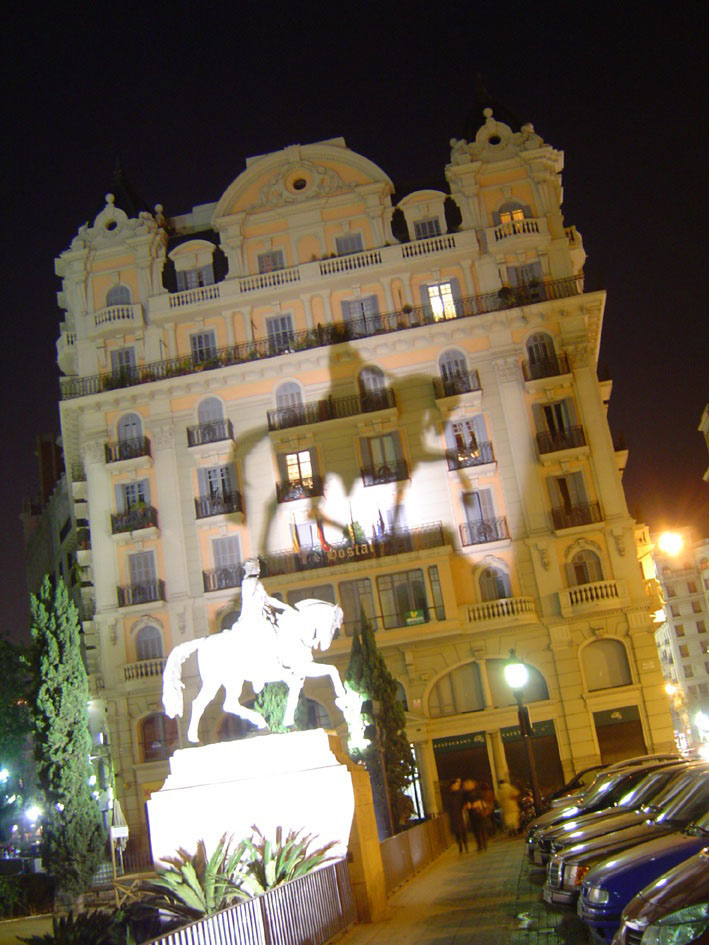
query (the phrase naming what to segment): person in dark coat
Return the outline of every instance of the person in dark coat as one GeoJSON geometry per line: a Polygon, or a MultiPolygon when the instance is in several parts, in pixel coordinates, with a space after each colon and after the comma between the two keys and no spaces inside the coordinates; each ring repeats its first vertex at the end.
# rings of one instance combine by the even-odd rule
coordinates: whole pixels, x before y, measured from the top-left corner
{"type": "Polygon", "coordinates": [[[449,787],[444,799],[445,808],[449,818],[450,826],[458,844],[459,852],[468,852],[468,842],[464,806],[465,800],[461,785],[461,778],[454,778],[449,787]]]}
{"type": "Polygon", "coordinates": [[[488,837],[488,823],[487,806],[482,792],[476,782],[467,778],[463,785],[464,800],[464,806],[467,812],[471,828],[476,840],[477,852],[483,852],[487,849],[488,837]]]}

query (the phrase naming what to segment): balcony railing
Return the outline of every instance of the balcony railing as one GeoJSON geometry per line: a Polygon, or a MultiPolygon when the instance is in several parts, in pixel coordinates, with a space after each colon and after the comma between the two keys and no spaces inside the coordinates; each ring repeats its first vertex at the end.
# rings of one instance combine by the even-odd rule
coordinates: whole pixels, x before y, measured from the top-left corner
{"type": "Polygon", "coordinates": [[[315,547],[304,549],[298,552],[290,551],[261,556],[262,573],[268,576],[276,576],[296,573],[366,560],[396,555],[412,551],[418,551],[445,546],[449,542],[440,522],[409,529],[401,529],[361,543],[344,542],[330,546],[326,549],[315,547]]]}
{"type": "Polygon", "coordinates": [[[378,466],[364,467],[361,471],[363,483],[365,487],[374,485],[399,481],[403,481],[409,478],[409,471],[407,463],[403,460],[400,460],[395,463],[389,464],[383,464],[378,466]]]}
{"type": "Polygon", "coordinates": [[[329,398],[312,403],[289,406],[267,411],[269,431],[275,431],[335,419],[339,419],[395,407],[396,403],[394,391],[388,387],[383,389],[343,398],[329,398]]]}
{"type": "Polygon", "coordinates": [[[446,457],[449,470],[453,470],[483,465],[495,462],[494,454],[491,442],[483,441],[465,450],[446,450],[446,457]]]}
{"type": "MultiPolygon", "coordinates": [[[[61,396],[64,400],[99,393],[105,390],[136,385],[242,363],[257,359],[276,357],[283,353],[266,339],[218,348],[208,362],[190,355],[148,363],[117,375],[109,373],[84,377],[66,377],[61,379],[61,396]]],[[[288,352],[333,345],[359,338],[437,323],[437,319],[429,306],[420,306],[405,312],[400,310],[381,314],[379,319],[320,325],[311,330],[293,333],[288,352]]],[[[469,318],[546,299],[559,299],[580,295],[583,291],[583,276],[547,281],[537,287],[505,289],[455,300],[455,318],[469,318]]],[[[260,279],[264,277],[254,276],[249,279],[260,279]]]]}
{"type": "Polygon", "coordinates": [[[108,442],[104,444],[105,448],[105,459],[106,463],[112,463],[151,455],[151,447],[149,438],[145,436],[129,438],[115,442],[108,442]]]}
{"type": "Polygon", "coordinates": [[[502,622],[518,618],[536,618],[536,610],[533,598],[523,597],[519,598],[503,598],[472,605],[467,608],[468,620],[472,623],[478,623],[488,621],[498,621],[502,622]]]}
{"type": "Polygon", "coordinates": [[[539,224],[538,220],[532,218],[530,219],[516,220],[503,223],[494,228],[493,232],[495,241],[503,240],[511,236],[522,235],[539,234],[539,224]]]}
{"type": "Polygon", "coordinates": [[[189,447],[197,446],[227,440],[233,440],[233,426],[230,419],[221,419],[202,423],[187,428],[187,441],[189,447]]]}
{"type": "Polygon", "coordinates": [[[560,594],[562,605],[562,612],[570,607],[582,607],[586,605],[597,606],[604,602],[614,603],[625,597],[625,584],[621,581],[613,579],[579,585],[562,590],[560,594]]]}
{"type": "Polygon", "coordinates": [[[583,426],[574,426],[568,428],[552,432],[546,431],[537,433],[536,437],[538,449],[540,454],[545,454],[585,446],[586,442],[583,426]]]}
{"type": "Polygon", "coordinates": [[[276,488],[277,502],[281,503],[290,501],[294,501],[303,498],[314,497],[323,495],[323,480],[319,475],[310,477],[276,484],[276,488]]]}
{"type": "Polygon", "coordinates": [[[138,506],[120,513],[111,514],[111,520],[112,534],[117,534],[136,531],[142,529],[158,526],[158,516],[157,509],[152,506],[138,506]]]}
{"type": "Polygon", "coordinates": [[[552,357],[539,361],[525,360],[522,365],[523,369],[523,373],[525,381],[529,381],[558,376],[570,373],[568,358],[566,354],[562,352],[552,357]]]}
{"type": "Polygon", "coordinates": [[[161,678],[166,660],[165,656],[151,659],[141,660],[134,663],[126,664],[123,668],[125,682],[141,679],[150,679],[161,678]]]}
{"type": "Polygon", "coordinates": [[[232,493],[218,494],[207,496],[200,496],[195,499],[195,511],[197,520],[219,515],[237,513],[243,513],[242,496],[237,492],[232,493]]]}
{"type": "Polygon", "coordinates": [[[506,517],[497,517],[489,519],[461,524],[460,529],[461,543],[465,546],[488,543],[510,538],[506,517]]]}
{"type": "Polygon", "coordinates": [[[205,570],[202,571],[204,591],[209,592],[225,589],[236,588],[241,586],[243,574],[243,569],[240,564],[205,570]]]}
{"type": "Polygon", "coordinates": [[[434,395],[436,399],[459,395],[466,393],[481,391],[481,386],[478,373],[476,370],[466,373],[456,374],[447,378],[433,378],[434,395]]]}
{"type": "Polygon", "coordinates": [[[166,600],[165,593],[165,584],[163,580],[155,579],[155,580],[117,587],[118,606],[122,607],[166,600]]]}
{"type": "Polygon", "coordinates": [[[588,502],[565,508],[552,508],[552,517],[554,529],[558,530],[568,528],[577,527],[590,524],[598,523],[603,520],[599,502],[588,502]]]}

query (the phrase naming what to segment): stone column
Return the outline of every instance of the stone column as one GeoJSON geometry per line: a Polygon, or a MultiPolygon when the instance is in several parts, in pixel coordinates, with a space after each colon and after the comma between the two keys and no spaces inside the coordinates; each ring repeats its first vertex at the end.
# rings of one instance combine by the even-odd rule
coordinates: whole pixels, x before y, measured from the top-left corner
{"type": "Polygon", "coordinates": [[[438,783],[437,767],[431,738],[415,743],[415,746],[423,796],[426,813],[430,816],[435,816],[441,812],[440,791],[437,787],[438,783]]]}

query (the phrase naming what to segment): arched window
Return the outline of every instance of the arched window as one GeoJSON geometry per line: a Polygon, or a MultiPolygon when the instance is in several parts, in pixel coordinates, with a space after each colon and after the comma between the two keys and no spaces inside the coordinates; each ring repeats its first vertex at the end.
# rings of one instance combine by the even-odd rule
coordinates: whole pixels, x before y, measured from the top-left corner
{"type": "Polygon", "coordinates": [[[621,641],[612,639],[601,639],[589,643],[582,651],[581,656],[588,689],[590,691],[627,685],[633,683],[625,647],[621,641]]]}
{"type": "Polygon", "coordinates": [[[241,610],[240,606],[231,609],[220,619],[220,631],[230,630],[235,622],[237,622],[239,618],[241,610]]]}
{"type": "Polygon", "coordinates": [[[122,416],[117,423],[117,435],[119,443],[139,439],[142,435],[142,422],[140,416],[135,413],[129,413],[122,416]]]}
{"type": "MultiPolygon", "coordinates": [[[[494,708],[498,708],[515,704],[516,701],[512,691],[505,678],[504,671],[506,660],[498,658],[487,659],[485,665],[494,708]]],[[[547,685],[543,675],[534,667],[527,665],[529,679],[523,690],[525,703],[548,700],[549,696],[547,685]]]]}
{"type": "Polygon", "coordinates": [[[130,305],[132,300],[131,292],[128,286],[119,283],[111,287],[108,291],[106,297],[106,307],[125,305],[130,305]]]}
{"type": "Polygon", "coordinates": [[[140,739],[142,748],[143,762],[162,760],[166,760],[177,746],[178,742],[177,724],[174,719],[169,719],[164,713],[153,713],[142,720],[140,724],[140,739]]]}
{"type": "Polygon", "coordinates": [[[480,576],[480,592],[482,601],[492,601],[511,597],[511,589],[509,575],[501,569],[493,567],[488,567],[483,570],[480,576]]]}
{"type": "Polygon", "coordinates": [[[301,406],[303,402],[301,387],[295,382],[290,381],[282,384],[276,389],[276,404],[278,408],[283,408],[301,406]]]}
{"type": "Polygon", "coordinates": [[[571,586],[575,586],[597,582],[603,580],[603,570],[599,556],[595,552],[588,550],[582,550],[575,554],[568,565],[569,581],[571,586]]]}
{"type": "Polygon", "coordinates": [[[549,362],[555,360],[555,349],[553,339],[546,333],[541,332],[531,335],[527,342],[526,347],[530,365],[535,365],[549,362]]]}
{"type": "Polygon", "coordinates": [[[432,717],[445,716],[482,710],[485,706],[479,665],[475,662],[470,662],[457,667],[440,678],[431,689],[428,701],[429,712],[432,717]]]}
{"type": "Polygon", "coordinates": [[[397,689],[396,694],[396,699],[403,707],[404,711],[408,711],[408,702],[405,689],[401,682],[397,681],[396,682],[397,689]]]}
{"type": "Polygon", "coordinates": [[[162,657],[163,653],[162,640],[162,635],[159,629],[153,625],[149,625],[141,628],[136,635],[135,644],[137,661],[155,659],[162,657]]]}
{"type": "Polygon", "coordinates": [[[439,366],[442,380],[447,381],[467,376],[468,371],[467,366],[467,361],[465,356],[460,350],[448,350],[441,355],[439,359],[439,366]]]}
{"type": "Polygon", "coordinates": [[[324,707],[317,701],[304,696],[301,696],[296,712],[296,723],[299,729],[331,728],[331,724],[329,716],[324,707]]]}
{"type": "Polygon", "coordinates": [[[200,402],[198,408],[198,421],[200,425],[218,421],[223,419],[223,406],[221,401],[215,397],[208,397],[200,402]]]}
{"type": "Polygon", "coordinates": [[[516,201],[508,201],[499,207],[497,214],[500,224],[520,224],[528,214],[527,209],[520,203],[516,201]]]}

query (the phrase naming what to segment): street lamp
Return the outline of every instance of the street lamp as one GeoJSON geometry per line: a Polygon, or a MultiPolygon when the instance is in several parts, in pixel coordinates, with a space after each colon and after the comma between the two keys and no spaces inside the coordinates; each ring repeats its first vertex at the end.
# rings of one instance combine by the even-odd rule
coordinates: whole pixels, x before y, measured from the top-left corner
{"type": "Polygon", "coordinates": [[[525,747],[529,776],[531,782],[535,815],[539,816],[541,809],[540,796],[535,762],[531,740],[532,730],[528,710],[523,701],[523,689],[529,678],[529,672],[527,666],[517,658],[515,650],[511,648],[509,657],[504,666],[504,672],[505,680],[512,690],[518,706],[518,719],[520,731],[525,747]]]}

